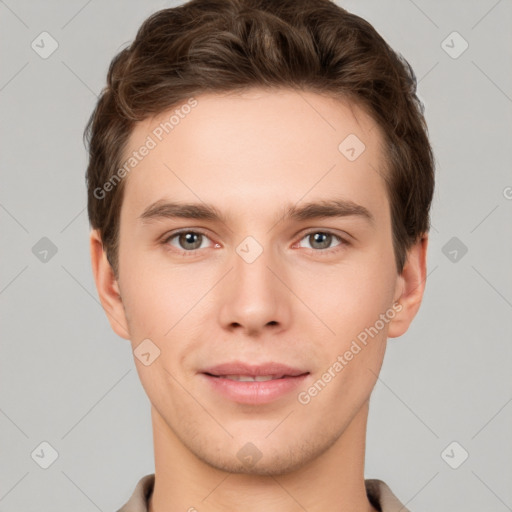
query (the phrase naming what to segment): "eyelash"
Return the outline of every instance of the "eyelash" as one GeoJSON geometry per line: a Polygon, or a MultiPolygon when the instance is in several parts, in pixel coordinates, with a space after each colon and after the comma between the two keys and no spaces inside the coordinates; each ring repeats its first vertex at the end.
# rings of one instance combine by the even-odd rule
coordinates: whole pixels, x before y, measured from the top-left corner
{"type": "MultiPolygon", "coordinates": [[[[321,256],[325,256],[337,252],[347,246],[352,245],[347,240],[336,234],[328,230],[323,230],[315,229],[303,234],[299,241],[299,242],[310,235],[319,233],[333,236],[336,239],[341,243],[332,248],[326,249],[308,249],[321,256]]],[[[165,246],[167,250],[173,252],[177,251],[178,255],[186,257],[191,256],[195,256],[200,249],[196,249],[187,251],[175,248],[169,249],[169,241],[183,233],[187,233],[200,234],[209,239],[209,236],[203,231],[199,229],[184,229],[172,233],[167,236],[165,236],[161,243],[165,246]]]]}

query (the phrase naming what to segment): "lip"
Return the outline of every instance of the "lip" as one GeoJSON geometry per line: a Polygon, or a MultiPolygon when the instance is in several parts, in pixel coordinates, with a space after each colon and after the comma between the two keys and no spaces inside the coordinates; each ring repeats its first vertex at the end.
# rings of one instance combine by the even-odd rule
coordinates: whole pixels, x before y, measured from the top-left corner
{"type": "Polygon", "coordinates": [[[305,370],[274,362],[269,362],[253,365],[239,361],[234,361],[221,364],[204,369],[201,373],[207,373],[218,376],[227,375],[245,375],[249,376],[280,375],[284,375],[292,377],[298,376],[308,372],[305,370]]]}
{"type": "Polygon", "coordinates": [[[201,376],[206,380],[213,390],[228,399],[238,403],[255,405],[268,403],[290,393],[303,383],[309,374],[308,371],[273,362],[263,363],[259,365],[251,365],[238,361],[213,366],[200,372],[201,376]],[[252,377],[270,375],[283,377],[267,381],[236,381],[221,377],[228,375],[244,375],[252,377]]]}

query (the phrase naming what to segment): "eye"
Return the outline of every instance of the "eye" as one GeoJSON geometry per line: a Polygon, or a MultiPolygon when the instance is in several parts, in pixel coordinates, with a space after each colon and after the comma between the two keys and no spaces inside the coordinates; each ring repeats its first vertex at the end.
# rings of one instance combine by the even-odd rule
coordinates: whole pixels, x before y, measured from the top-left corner
{"type": "Polygon", "coordinates": [[[312,231],[306,234],[301,240],[298,245],[300,247],[301,241],[306,240],[309,244],[309,248],[316,252],[331,253],[337,251],[342,246],[349,245],[349,243],[338,235],[331,233],[327,231],[322,231],[318,230],[316,231],[312,231]],[[332,242],[337,239],[340,242],[332,248],[332,242]]]}
{"type": "Polygon", "coordinates": [[[205,234],[199,231],[187,230],[174,233],[167,237],[161,242],[165,245],[169,245],[175,248],[183,254],[188,253],[192,253],[197,250],[207,248],[209,239],[205,234]]]}
{"type": "MultiPolygon", "coordinates": [[[[206,234],[200,231],[188,229],[173,233],[163,239],[161,243],[170,250],[177,251],[180,255],[187,256],[192,256],[200,249],[204,249],[212,246],[207,243],[212,242],[206,234]],[[170,245],[173,249],[169,249],[170,245]]],[[[300,244],[305,240],[310,245],[307,247],[317,254],[328,254],[339,251],[345,246],[350,245],[350,243],[338,235],[328,231],[316,230],[305,234],[301,239],[294,247],[304,247],[300,244]],[[332,243],[337,240],[339,242],[333,246],[332,243]]],[[[215,243],[214,247],[220,247],[220,245],[215,243]]]]}

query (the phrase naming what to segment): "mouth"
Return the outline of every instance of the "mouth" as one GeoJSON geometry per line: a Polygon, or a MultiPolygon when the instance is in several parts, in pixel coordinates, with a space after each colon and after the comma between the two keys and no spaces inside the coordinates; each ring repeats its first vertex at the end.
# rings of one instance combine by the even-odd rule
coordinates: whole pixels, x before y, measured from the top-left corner
{"type": "Polygon", "coordinates": [[[304,370],[273,362],[254,365],[238,362],[220,364],[205,370],[199,373],[208,383],[211,390],[222,397],[237,403],[256,405],[268,403],[288,395],[305,381],[310,372],[304,370]]]}
{"type": "Polygon", "coordinates": [[[208,374],[214,377],[232,378],[241,377],[263,377],[267,380],[288,377],[293,377],[308,373],[307,370],[276,362],[265,362],[258,364],[251,364],[240,361],[233,361],[216,365],[202,370],[202,373],[208,374]]]}
{"type": "Polygon", "coordinates": [[[249,375],[218,375],[210,374],[206,371],[206,375],[210,375],[212,377],[232,380],[242,382],[262,382],[290,377],[295,377],[290,375],[255,375],[257,376],[249,375]]]}

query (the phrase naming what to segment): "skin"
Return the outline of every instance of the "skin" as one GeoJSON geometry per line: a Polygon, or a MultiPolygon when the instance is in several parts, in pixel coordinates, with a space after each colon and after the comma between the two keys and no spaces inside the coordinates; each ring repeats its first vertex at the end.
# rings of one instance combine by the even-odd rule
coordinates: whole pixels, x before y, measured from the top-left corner
{"type": "MultiPolygon", "coordinates": [[[[364,484],[365,441],[369,399],[381,367],[388,338],[405,334],[420,306],[425,284],[427,235],[411,248],[402,274],[397,274],[393,252],[390,211],[384,183],[382,135],[376,122],[355,105],[308,92],[251,90],[244,93],[198,95],[198,105],[128,174],[120,221],[119,280],[115,279],[96,230],[91,231],[90,244],[93,271],[99,295],[114,332],[131,342],[133,350],[147,337],[160,349],[160,356],[147,366],[134,357],[139,377],[151,403],[156,479],[148,510],[155,512],[196,509],[202,511],[374,511],[366,495],[364,484]],[[205,367],[237,359],[253,364],[268,361],[281,362],[310,372],[300,390],[307,390],[349,347],[358,334],[374,324],[394,304],[401,304],[401,311],[306,405],[299,403],[296,391],[265,405],[241,405],[214,393],[197,372],[205,367]],[[374,216],[373,224],[356,215],[300,221],[282,219],[283,205],[341,197],[365,206],[374,216]],[[147,206],[159,199],[213,204],[226,216],[226,222],[191,219],[162,219],[144,223],[138,218],[147,206]],[[367,148],[353,163],[337,149],[348,134],[356,134],[367,148]],[[248,235],[255,238],[264,251],[249,265],[235,250],[248,235]],[[180,228],[200,229],[207,234],[196,251],[178,236],[164,241],[180,228]],[[248,468],[236,455],[250,441],[262,455],[257,463],[248,468]],[[348,245],[333,237],[325,249],[309,235],[326,230],[347,240],[348,245]]],[[[151,132],[169,113],[136,124],[125,155],[140,147],[151,132]]]]}

